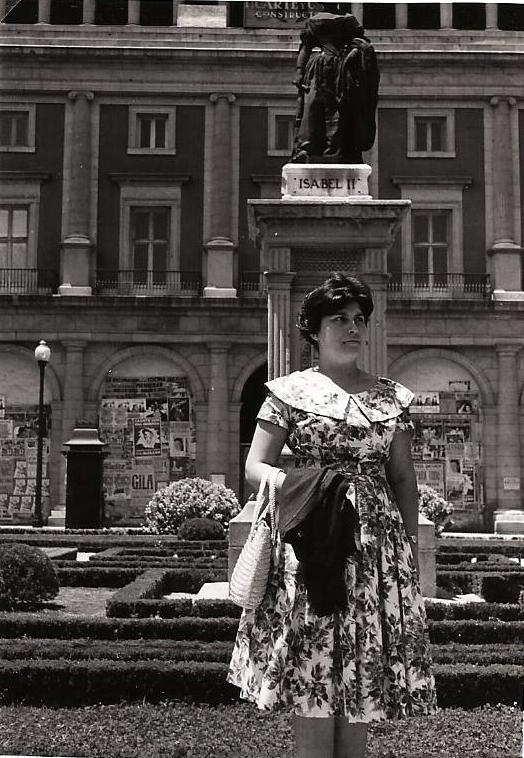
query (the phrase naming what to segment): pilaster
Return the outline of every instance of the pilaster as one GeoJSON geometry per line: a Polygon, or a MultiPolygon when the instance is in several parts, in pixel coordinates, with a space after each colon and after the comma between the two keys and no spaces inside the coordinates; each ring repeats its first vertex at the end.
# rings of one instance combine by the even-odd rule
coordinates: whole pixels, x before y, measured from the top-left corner
{"type": "Polygon", "coordinates": [[[452,3],[440,3],[440,25],[441,29],[453,29],[453,7],[452,3]]]}
{"type": "Polygon", "coordinates": [[[397,29],[407,29],[408,25],[408,4],[404,3],[395,3],[395,23],[397,29]]]}
{"type": "Polygon", "coordinates": [[[38,24],[49,24],[50,20],[51,0],[38,0],[38,24]]]}
{"type": "Polygon", "coordinates": [[[193,402],[193,410],[195,415],[196,437],[196,476],[203,477],[207,476],[207,458],[208,436],[208,403],[204,402],[193,402]]]}
{"type": "Polygon", "coordinates": [[[291,286],[295,274],[290,272],[291,258],[291,248],[262,248],[262,265],[267,286],[268,300],[268,378],[273,379],[289,373],[291,369],[291,337],[290,332],[291,286]]]}
{"type": "Polygon", "coordinates": [[[64,234],[61,246],[61,280],[62,284],[59,288],[59,295],[91,295],[90,281],[92,250],[93,246],[89,236],[90,224],[91,148],[91,104],[95,95],[88,91],[70,91],[67,98],[73,103],[70,133],[66,133],[66,141],[69,158],[67,177],[64,182],[63,195],[67,199],[64,223],[64,234]]]}
{"type": "Polygon", "coordinates": [[[226,474],[229,466],[229,448],[227,442],[229,438],[228,379],[228,361],[229,343],[210,343],[209,347],[210,357],[210,384],[208,396],[207,437],[208,442],[207,449],[207,474],[226,474]]]}
{"type": "Polygon", "coordinates": [[[82,23],[90,25],[94,24],[95,20],[95,0],[83,0],[82,15],[82,23]]]}
{"type": "Polygon", "coordinates": [[[514,120],[513,111],[517,105],[514,97],[494,97],[489,101],[492,108],[492,171],[493,217],[492,221],[493,231],[493,243],[488,252],[491,259],[491,274],[494,286],[494,299],[501,300],[524,299],[521,289],[522,249],[515,241],[515,230],[517,223],[515,202],[514,157],[512,141],[514,129],[511,122],[514,120]]]}
{"type": "Polygon", "coordinates": [[[486,3],[486,30],[493,30],[498,29],[498,3],[486,3]]]}
{"type": "Polygon", "coordinates": [[[205,250],[204,281],[206,285],[204,289],[204,297],[236,297],[234,285],[234,262],[235,248],[232,231],[232,207],[233,185],[232,167],[233,147],[232,107],[237,98],[231,93],[212,93],[209,98],[210,105],[206,128],[210,131],[211,138],[206,140],[206,163],[209,167],[208,188],[206,195],[206,224],[208,229],[205,250]]]}
{"type": "Polygon", "coordinates": [[[84,341],[62,341],[62,344],[66,351],[65,364],[62,431],[64,441],[69,438],[78,421],[83,418],[84,408],[84,397],[83,380],[84,372],[83,368],[84,360],[84,351],[87,343],[84,341]]]}
{"type": "Polygon", "coordinates": [[[521,448],[518,381],[518,355],[521,348],[516,345],[503,345],[497,347],[498,371],[497,418],[497,510],[515,509],[522,508],[522,495],[520,475],[521,471],[521,448]]]}
{"type": "Polygon", "coordinates": [[[140,0],[128,0],[128,19],[127,21],[128,25],[139,25],[140,21],[140,0]]]}

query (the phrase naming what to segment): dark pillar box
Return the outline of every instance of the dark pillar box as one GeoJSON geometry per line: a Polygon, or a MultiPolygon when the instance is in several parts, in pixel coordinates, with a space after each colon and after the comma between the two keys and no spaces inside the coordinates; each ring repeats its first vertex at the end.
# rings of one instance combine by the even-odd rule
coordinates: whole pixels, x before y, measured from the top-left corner
{"type": "Polygon", "coordinates": [[[66,475],[66,517],[65,524],[66,528],[99,528],[103,525],[104,517],[104,501],[102,481],[104,456],[107,454],[104,449],[107,445],[99,440],[97,429],[85,428],[74,428],[71,439],[66,442],[64,454],[67,460],[66,475]]]}

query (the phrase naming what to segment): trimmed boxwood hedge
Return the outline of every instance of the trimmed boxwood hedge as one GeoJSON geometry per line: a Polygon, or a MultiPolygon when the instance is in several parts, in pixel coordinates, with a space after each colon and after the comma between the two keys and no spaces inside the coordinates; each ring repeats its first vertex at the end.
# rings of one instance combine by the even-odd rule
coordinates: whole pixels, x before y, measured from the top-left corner
{"type": "Polygon", "coordinates": [[[481,602],[445,604],[426,600],[425,605],[427,618],[432,620],[457,619],[497,620],[506,621],[524,621],[524,606],[517,604],[493,603],[481,602]]]}
{"type": "MultiPolygon", "coordinates": [[[[125,568],[91,566],[87,563],[70,568],[64,567],[57,568],[61,586],[80,587],[106,587],[121,588],[133,581],[145,571],[145,567],[125,568]]],[[[182,568],[162,569],[171,571],[179,576],[179,588],[171,591],[179,591],[196,592],[204,582],[218,582],[227,580],[227,572],[225,568],[210,569],[206,568],[189,568],[182,568]]]]}
{"type": "Polygon", "coordinates": [[[0,640],[0,660],[34,659],[43,660],[65,659],[70,660],[87,660],[91,659],[131,661],[136,660],[202,661],[229,662],[233,648],[233,641],[223,641],[203,642],[191,640],[146,640],[142,639],[121,641],[99,640],[81,638],[76,640],[50,639],[20,639],[0,640]]]}
{"type": "MultiPolygon", "coordinates": [[[[226,663],[200,662],[170,663],[166,661],[112,661],[109,667],[106,661],[64,661],[19,660],[4,662],[0,670],[0,690],[3,702],[68,707],[100,702],[105,703],[138,700],[158,702],[169,698],[191,702],[223,703],[238,699],[238,689],[225,682],[228,667],[226,663]]],[[[466,708],[484,704],[488,702],[511,704],[519,700],[524,672],[524,667],[496,665],[482,667],[468,664],[460,666],[435,665],[438,702],[441,707],[458,706],[466,708]]]]}
{"type": "Polygon", "coordinates": [[[488,602],[514,603],[518,601],[520,592],[524,587],[524,572],[500,572],[486,573],[471,571],[443,571],[439,569],[437,573],[437,586],[452,593],[459,594],[475,593],[480,595],[488,602]]]}
{"type": "Polygon", "coordinates": [[[516,557],[520,555],[524,556],[524,539],[520,538],[509,540],[484,540],[456,539],[446,538],[438,540],[437,545],[437,555],[441,555],[445,553],[463,553],[471,555],[492,554],[496,553],[516,557]]]}
{"type": "Polygon", "coordinates": [[[87,637],[100,640],[135,639],[149,639],[196,640],[204,641],[225,640],[234,640],[238,626],[238,620],[233,618],[207,618],[185,617],[168,620],[152,618],[134,619],[105,618],[89,616],[60,616],[48,617],[35,613],[22,613],[16,614],[0,613],[0,638],[17,638],[25,636],[36,638],[74,639],[87,637]]]}
{"type": "Polygon", "coordinates": [[[506,573],[519,572],[524,578],[524,568],[518,564],[512,563],[488,562],[489,561],[475,563],[465,562],[458,564],[438,564],[438,571],[458,571],[500,573],[506,573]]]}
{"type": "Polygon", "coordinates": [[[509,644],[495,645],[491,644],[471,645],[466,645],[458,643],[449,643],[444,645],[432,645],[431,650],[432,658],[434,663],[459,665],[468,663],[486,666],[496,664],[515,665],[524,666],[524,647],[520,644],[509,644]]]}
{"type": "Polygon", "coordinates": [[[434,644],[443,644],[451,642],[459,642],[463,644],[506,643],[524,642],[524,624],[520,621],[509,621],[447,620],[440,621],[428,621],[430,641],[434,644]]]}

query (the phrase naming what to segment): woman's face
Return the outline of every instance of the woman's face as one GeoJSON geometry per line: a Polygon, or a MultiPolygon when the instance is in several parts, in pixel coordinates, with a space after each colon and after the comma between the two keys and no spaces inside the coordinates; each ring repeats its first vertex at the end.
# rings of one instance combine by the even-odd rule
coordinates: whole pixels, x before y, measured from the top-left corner
{"type": "Polygon", "coordinates": [[[367,325],[359,305],[355,302],[351,302],[333,314],[327,315],[322,318],[319,331],[317,335],[317,343],[322,357],[329,357],[339,363],[358,356],[362,343],[366,341],[367,331],[367,325]]]}

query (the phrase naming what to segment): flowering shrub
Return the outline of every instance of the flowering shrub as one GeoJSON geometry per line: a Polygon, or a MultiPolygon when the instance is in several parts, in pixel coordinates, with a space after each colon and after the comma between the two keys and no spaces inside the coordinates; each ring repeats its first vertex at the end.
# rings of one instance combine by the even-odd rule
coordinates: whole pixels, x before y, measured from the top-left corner
{"type": "Polygon", "coordinates": [[[418,485],[419,497],[419,504],[418,509],[420,514],[432,521],[435,525],[436,534],[440,535],[444,529],[453,523],[450,517],[453,511],[453,505],[447,501],[434,489],[426,485],[418,485]]]}
{"type": "Polygon", "coordinates": [[[224,527],[216,520],[204,518],[192,518],[184,521],[181,526],[178,532],[179,539],[184,540],[225,540],[225,534],[224,527]]]}
{"type": "Polygon", "coordinates": [[[216,521],[226,528],[230,519],[240,511],[240,505],[234,492],[222,485],[213,483],[207,480],[195,477],[180,479],[157,491],[145,509],[146,528],[152,533],[159,534],[176,534],[183,521],[190,518],[208,518],[216,521]]]}

